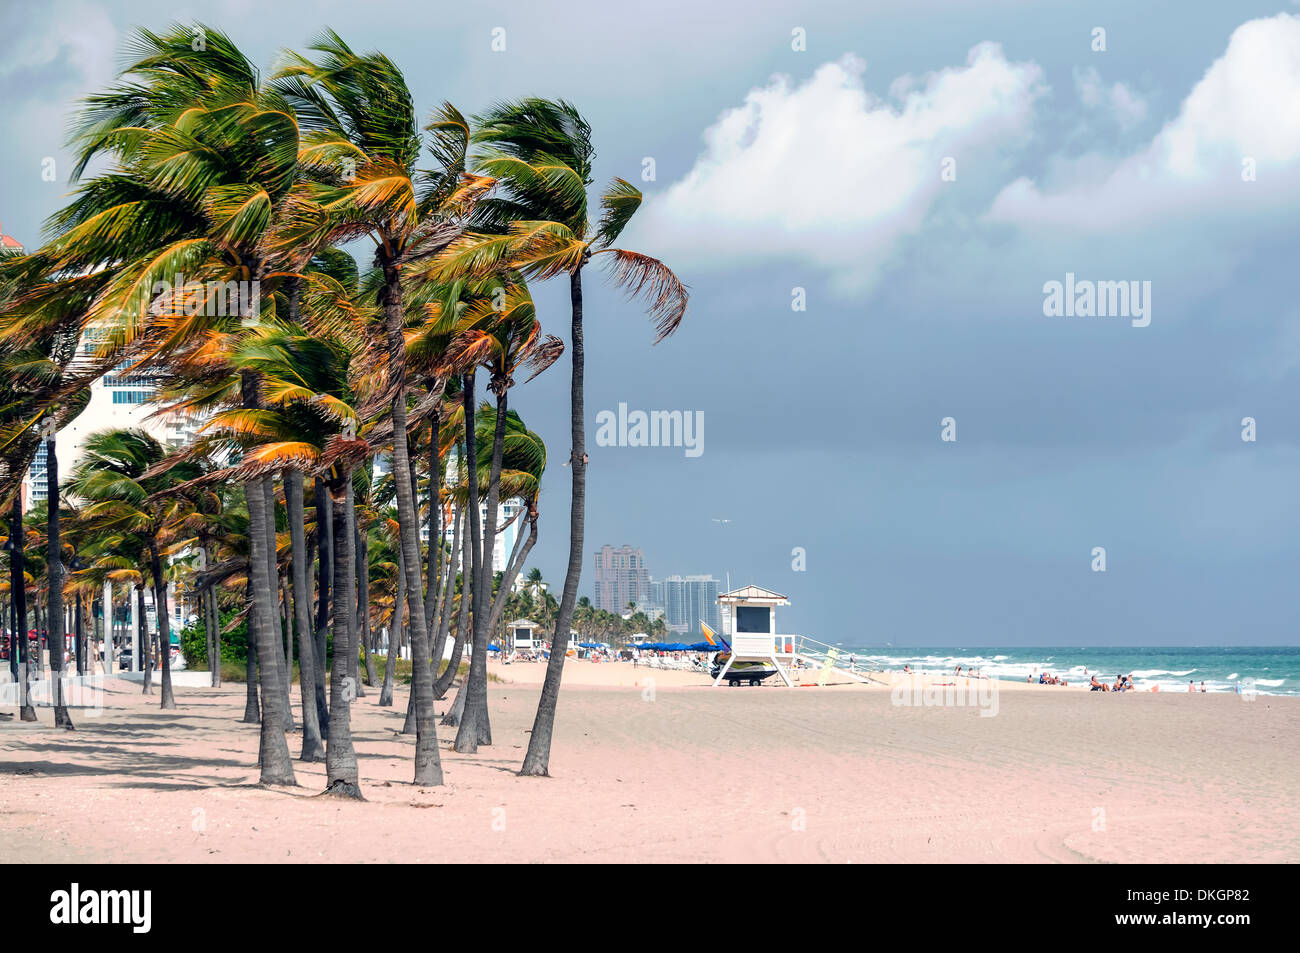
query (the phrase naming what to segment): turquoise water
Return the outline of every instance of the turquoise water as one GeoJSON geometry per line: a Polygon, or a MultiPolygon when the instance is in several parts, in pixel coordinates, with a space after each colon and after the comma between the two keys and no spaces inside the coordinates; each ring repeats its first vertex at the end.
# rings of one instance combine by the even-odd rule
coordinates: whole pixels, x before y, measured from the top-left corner
{"type": "Polygon", "coordinates": [[[1022,681],[1042,671],[1085,683],[1092,672],[1113,679],[1118,674],[1131,674],[1138,689],[1159,683],[1161,690],[1187,690],[1188,679],[1194,681],[1198,690],[1202,681],[1210,692],[1234,691],[1238,681],[1262,694],[1300,695],[1300,647],[985,647],[951,648],[857,646],[848,641],[838,645],[842,652],[853,652],[862,663],[886,669],[896,669],[907,663],[915,670],[950,673],[959,663],[963,668],[974,666],[984,674],[1004,679],[1022,681]]]}

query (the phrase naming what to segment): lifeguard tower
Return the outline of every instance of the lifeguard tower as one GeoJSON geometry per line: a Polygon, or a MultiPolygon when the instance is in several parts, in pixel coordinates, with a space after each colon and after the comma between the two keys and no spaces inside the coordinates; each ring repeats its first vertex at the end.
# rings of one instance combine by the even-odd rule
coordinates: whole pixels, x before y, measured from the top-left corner
{"type": "Polygon", "coordinates": [[[787,668],[795,657],[797,636],[777,633],[774,608],[791,604],[786,596],[754,585],[749,585],[717,596],[723,617],[723,629],[731,646],[731,656],[720,671],[713,685],[718,686],[734,663],[765,662],[774,666],[786,686],[793,687],[787,668]]]}
{"type": "Polygon", "coordinates": [[[512,650],[530,651],[541,647],[541,639],[535,638],[534,634],[537,629],[542,628],[537,623],[526,619],[519,619],[507,624],[511,637],[512,650]]]}

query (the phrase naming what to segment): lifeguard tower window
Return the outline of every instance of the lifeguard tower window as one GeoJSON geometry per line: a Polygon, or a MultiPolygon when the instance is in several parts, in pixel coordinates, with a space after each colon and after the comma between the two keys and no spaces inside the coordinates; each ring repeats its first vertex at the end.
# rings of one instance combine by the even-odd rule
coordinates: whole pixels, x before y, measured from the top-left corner
{"type": "Polygon", "coordinates": [[[738,606],[736,610],[736,633],[755,633],[766,634],[770,632],[770,607],[738,606]]]}

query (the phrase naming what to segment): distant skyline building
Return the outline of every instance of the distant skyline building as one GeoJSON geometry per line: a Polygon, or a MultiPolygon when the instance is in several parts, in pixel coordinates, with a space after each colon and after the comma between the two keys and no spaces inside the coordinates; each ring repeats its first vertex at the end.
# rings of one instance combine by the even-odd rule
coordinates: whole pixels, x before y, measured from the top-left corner
{"type": "Polygon", "coordinates": [[[649,578],[647,574],[642,550],[626,545],[616,548],[606,543],[594,556],[594,592],[593,605],[598,609],[620,614],[626,613],[629,602],[640,604],[650,599],[649,578]]]}
{"type": "Polygon", "coordinates": [[[701,634],[700,622],[707,624],[716,632],[721,630],[720,613],[717,598],[719,591],[719,580],[709,575],[674,575],[661,580],[654,580],[651,584],[651,602],[663,608],[665,621],[670,631],[685,635],[701,634]]]}

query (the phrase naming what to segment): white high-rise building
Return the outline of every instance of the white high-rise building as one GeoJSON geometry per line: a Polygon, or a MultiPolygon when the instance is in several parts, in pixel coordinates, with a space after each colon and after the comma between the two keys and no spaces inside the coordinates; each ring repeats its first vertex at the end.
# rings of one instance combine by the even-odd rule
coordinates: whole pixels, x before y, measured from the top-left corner
{"type": "Polygon", "coordinates": [[[655,604],[662,607],[665,620],[670,631],[680,634],[701,634],[700,622],[707,624],[715,631],[721,631],[721,622],[717,600],[719,588],[717,579],[708,575],[672,575],[663,580],[652,580],[651,585],[652,600],[658,600],[655,604]]]}
{"type": "MultiPolygon", "coordinates": [[[[60,484],[66,481],[79,461],[85,440],[89,435],[102,430],[129,428],[143,429],[170,450],[179,448],[192,441],[202,422],[196,418],[179,414],[152,416],[158,407],[145,403],[158,392],[156,380],[151,375],[127,372],[127,366],[123,364],[91,383],[89,402],[82,412],[59,431],[56,440],[60,484]]],[[[26,508],[47,498],[47,469],[46,448],[43,441],[39,446],[24,482],[26,508]]],[[[90,355],[95,348],[96,332],[93,328],[86,333],[80,346],[84,355],[90,355]]]]}
{"type": "MultiPolygon", "coordinates": [[[[518,497],[499,502],[497,518],[497,532],[493,545],[493,559],[492,568],[494,573],[504,572],[509,558],[524,527],[527,517],[525,504],[518,497]]],[[[444,505],[441,518],[443,537],[448,548],[452,545],[454,533],[454,511],[450,505],[444,505]]],[[[458,455],[453,451],[448,460],[445,479],[448,485],[457,482],[458,455]]],[[[480,501],[480,532],[486,531],[487,508],[486,501],[480,501]]],[[[468,516],[461,521],[462,547],[464,539],[469,532],[468,516]]],[[[456,572],[460,572],[460,553],[456,553],[456,572]]],[[[427,539],[428,527],[422,527],[422,535],[427,539]]]]}

